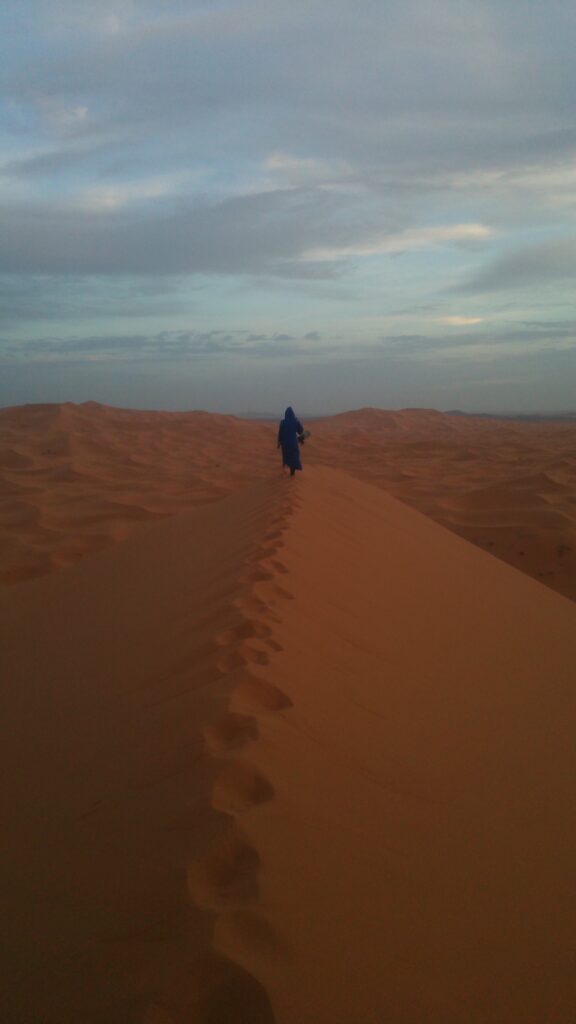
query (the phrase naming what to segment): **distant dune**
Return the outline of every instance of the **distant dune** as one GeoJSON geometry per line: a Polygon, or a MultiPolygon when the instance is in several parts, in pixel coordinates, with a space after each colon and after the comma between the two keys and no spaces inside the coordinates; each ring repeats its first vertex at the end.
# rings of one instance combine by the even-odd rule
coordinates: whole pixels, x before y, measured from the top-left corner
{"type": "MultiPolygon", "coordinates": [[[[10,583],[48,573],[122,539],[144,523],[215,501],[256,479],[267,478],[278,471],[274,424],[206,413],[143,412],[110,408],[93,403],[26,406],[0,411],[0,582],[10,583]]],[[[364,409],[314,421],[303,456],[309,469],[321,464],[344,470],[387,491],[472,542],[570,598],[576,600],[576,424],[568,422],[532,422],[468,417],[418,409],[397,412],[364,409]]]]}
{"type": "Polygon", "coordinates": [[[534,422],[451,416],[430,410],[407,410],[396,412],[367,409],[328,418],[315,423],[308,461],[338,467],[377,486],[429,516],[443,526],[576,601],[576,423],[547,421],[534,422]]]}
{"type": "MultiPolygon", "coordinates": [[[[434,414],[360,414],[318,425],[305,474],[293,481],[280,476],[268,429],[223,418],[61,408],[11,412],[11,481],[20,483],[15,513],[32,510],[17,549],[35,552],[52,529],[51,568],[71,531],[80,562],[0,590],[0,641],[4,681],[3,712],[2,972],[0,1018],[6,1024],[512,1024],[569,1024],[576,1006],[574,865],[576,605],[346,471],[384,431],[413,438],[411,471],[425,493],[444,466],[457,474],[450,423],[434,414]],[[330,445],[339,469],[318,465],[319,453],[330,462],[330,445]],[[432,455],[431,429],[446,437],[432,455]],[[93,530],[106,549],[89,548],[93,530]],[[49,475],[57,467],[78,477],[49,475]]],[[[460,436],[463,450],[485,444],[485,464],[496,442],[460,436]]],[[[511,475],[514,448],[493,457],[511,475]]],[[[381,457],[383,485],[391,452],[381,457]]],[[[530,449],[521,430],[519,450],[530,449]]]]}
{"type": "Polygon", "coordinates": [[[3,529],[0,550],[0,581],[8,583],[40,575],[78,560],[129,535],[138,525],[218,500],[249,481],[271,472],[275,453],[270,444],[270,428],[249,421],[199,412],[185,413],[145,412],[117,409],[91,402],[80,405],[39,405],[0,410],[0,477],[1,481],[0,522],[3,529]]]}

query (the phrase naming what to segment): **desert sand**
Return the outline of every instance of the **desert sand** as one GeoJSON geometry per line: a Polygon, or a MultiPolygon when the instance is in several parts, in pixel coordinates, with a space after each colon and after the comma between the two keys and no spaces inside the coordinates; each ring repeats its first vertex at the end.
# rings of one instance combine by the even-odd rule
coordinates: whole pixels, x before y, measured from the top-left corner
{"type": "MultiPolygon", "coordinates": [[[[145,412],[116,409],[92,403],[22,407],[0,410],[0,585],[42,575],[126,537],[143,523],[211,502],[255,480],[267,477],[277,464],[274,442],[275,424],[202,413],[145,412]]],[[[431,410],[390,411],[366,409],[311,422],[312,437],[305,449],[306,464],[337,467],[390,493],[454,532],[576,601],[576,422],[528,422],[445,415],[431,410]]]]}
{"type": "Polygon", "coordinates": [[[329,418],[314,424],[314,459],[328,465],[337,465],[359,478],[375,484],[461,536],[576,601],[576,421],[527,421],[448,415],[431,410],[405,410],[398,412],[367,409],[329,418]]]}
{"type": "Polygon", "coordinates": [[[198,414],[132,413],[92,406],[26,407],[3,412],[3,479],[7,489],[0,616],[4,710],[3,946],[0,1018],[8,1024],[472,1024],[567,1024],[576,1008],[574,863],[576,604],[551,588],[570,579],[568,562],[545,561],[560,543],[551,520],[534,518],[538,493],[557,494],[545,507],[561,511],[561,536],[574,537],[573,427],[560,424],[502,424],[453,420],[468,464],[467,490],[489,493],[477,509],[515,510],[494,527],[531,533],[531,568],[555,565],[547,586],[487,551],[460,535],[470,524],[458,503],[456,436],[441,416],[435,456],[424,412],[391,413],[395,438],[382,438],[380,470],[375,470],[375,409],[313,424],[303,474],[292,481],[280,474],[272,426],[198,414]],[[393,451],[400,484],[401,431],[416,432],[406,501],[428,503],[428,516],[390,494],[393,451]],[[504,497],[527,477],[529,501],[506,504],[504,497]],[[439,524],[446,501],[452,528],[439,524]]]}

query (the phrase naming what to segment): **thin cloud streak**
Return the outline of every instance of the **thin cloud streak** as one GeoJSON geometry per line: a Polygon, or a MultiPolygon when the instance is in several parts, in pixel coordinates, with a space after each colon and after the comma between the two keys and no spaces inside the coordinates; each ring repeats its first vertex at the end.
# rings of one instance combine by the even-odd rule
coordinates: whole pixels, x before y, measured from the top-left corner
{"type": "Polygon", "coordinates": [[[480,224],[458,224],[454,225],[426,227],[383,236],[364,243],[357,244],[353,243],[337,248],[321,248],[306,250],[303,254],[304,260],[331,260],[349,256],[369,256],[427,248],[442,244],[458,243],[485,240],[491,237],[494,233],[490,227],[480,224]]]}

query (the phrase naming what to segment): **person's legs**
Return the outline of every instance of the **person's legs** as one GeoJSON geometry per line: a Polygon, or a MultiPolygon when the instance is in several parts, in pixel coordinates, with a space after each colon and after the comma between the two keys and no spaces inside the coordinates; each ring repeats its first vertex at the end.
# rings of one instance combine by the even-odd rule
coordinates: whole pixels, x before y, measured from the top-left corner
{"type": "Polygon", "coordinates": [[[293,477],[295,476],[295,469],[293,466],[290,471],[290,476],[293,477]]]}

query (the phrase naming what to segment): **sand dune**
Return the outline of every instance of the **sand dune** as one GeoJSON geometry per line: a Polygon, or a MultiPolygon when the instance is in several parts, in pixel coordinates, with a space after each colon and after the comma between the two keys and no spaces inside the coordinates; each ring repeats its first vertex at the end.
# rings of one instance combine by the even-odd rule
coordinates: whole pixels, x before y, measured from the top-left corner
{"type": "Polygon", "coordinates": [[[399,412],[365,409],[315,422],[312,442],[307,452],[310,463],[339,466],[359,478],[379,486],[461,536],[576,601],[576,424],[570,422],[496,420],[446,415],[430,410],[404,410],[399,412]]]}
{"type": "Polygon", "coordinates": [[[0,582],[11,583],[47,573],[128,536],[136,525],[214,501],[249,481],[269,473],[275,452],[270,445],[270,430],[261,424],[198,412],[185,414],[120,410],[90,402],[82,404],[24,406],[0,411],[0,582]]]}
{"type": "Polygon", "coordinates": [[[319,466],[294,482],[274,475],[196,510],[140,525],[129,538],[60,571],[4,588],[0,595],[3,658],[6,675],[3,793],[7,829],[2,853],[4,962],[0,1004],[5,1024],[354,1024],[487,1024],[564,1024],[572,1018],[576,994],[573,967],[575,830],[568,811],[574,802],[574,702],[576,609],[574,604],[373,487],[342,472],[319,466]]]}
{"type": "MultiPolygon", "coordinates": [[[[10,583],[50,572],[126,537],[144,522],[210,503],[256,479],[276,473],[275,425],[201,413],[138,412],[91,404],[69,405],[26,406],[0,411],[0,583],[10,583]]],[[[366,409],[310,423],[313,433],[304,453],[309,467],[322,464],[340,468],[387,491],[468,540],[572,599],[576,599],[576,423],[495,420],[445,415],[431,410],[389,411],[366,409]]]]}

